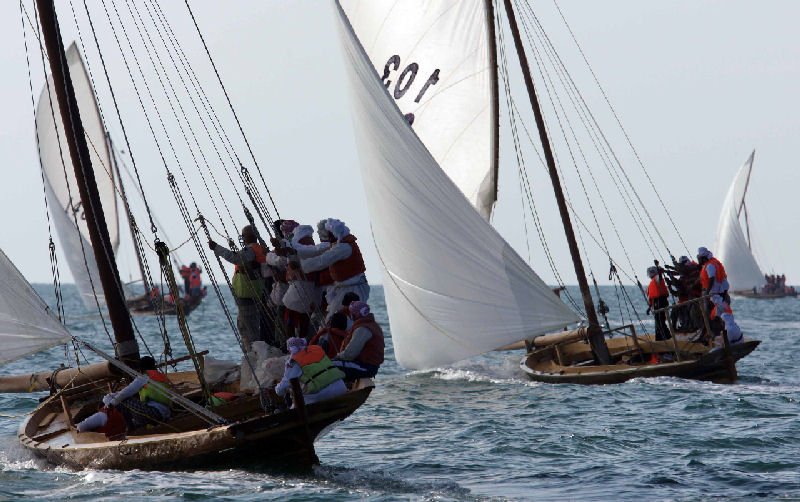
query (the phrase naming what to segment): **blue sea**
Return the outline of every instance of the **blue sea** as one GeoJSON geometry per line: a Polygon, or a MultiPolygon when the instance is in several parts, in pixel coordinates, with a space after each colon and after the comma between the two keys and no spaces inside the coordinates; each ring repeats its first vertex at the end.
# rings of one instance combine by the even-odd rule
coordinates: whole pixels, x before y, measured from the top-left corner
{"type": "MultiPolygon", "coordinates": [[[[431,371],[410,371],[397,366],[387,337],[387,360],[376,380],[377,387],[364,406],[315,445],[322,465],[305,475],[252,464],[202,471],[173,472],[70,470],[50,465],[28,453],[15,439],[21,418],[0,418],[0,500],[250,500],[339,501],[652,500],[702,501],[767,499],[800,500],[800,370],[795,352],[800,334],[800,299],[756,300],[733,298],[733,310],[746,335],[763,340],[759,349],[738,364],[740,381],[731,386],[669,378],[641,379],[618,385],[588,387],[531,383],[519,369],[520,352],[494,353],[431,371]]],[[[241,357],[217,300],[211,294],[202,306],[189,316],[196,347],[220,359],[237,360],[241,357]]],[[[112,352],[100,316],[84,310],[73,286],[64,285],[68,327],[74,333],[112,352]]],[[[51,369],[75,356],[58,347],[1,368],[3,374],[20,374],[51,369]]],[[[33,410],[42,394],[0,394],[0,413],[14,415],[33,410]]],[[[163,349],[155,318],[136,318],[137,326],[153,352],[163,349]]],[[[372,288],[371,304],[388,337],[389,329],[381,287],[372,288]]],[[[600,294],[611,307],[611,322],[622,320],[613,287],[603,287],[600,294]]],[[[177,356],[185,353],[177,326],[172,320],[167,327],[177,356]]],[[[52,284],[35,286],[48,303],[54,300],[52,284]]],[[[630,287],[629,293],[640,303],[639,292],[630,287]]],[[[85,354],[92,363],[99,358],[85,354]]]]}

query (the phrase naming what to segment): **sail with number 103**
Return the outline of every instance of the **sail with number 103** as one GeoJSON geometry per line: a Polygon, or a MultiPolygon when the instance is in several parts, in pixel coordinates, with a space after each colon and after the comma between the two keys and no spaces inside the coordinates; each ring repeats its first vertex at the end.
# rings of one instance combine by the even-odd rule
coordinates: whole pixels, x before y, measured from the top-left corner
{"type": "Polygon", "coordinates": [[[486,176],[496,176],[496,110],[490,5],[482,0],[454,2],[361,0],[337,1],[341,37],[351,79],[357,140],[362,161],[361,168],[375,242],[383,271],[383,282],[395,354],[402,367],[429,368],[457,361],[572,324],[579,319],[552,291],[486,220],[492,206],[476,194],[485,193],[486,176]],[[435,74],[438,79],[433,86],[425,76],[435,74]],[[460,54],[452,54],[452,47],[462,47],[460,54]],[[448,50],[436,50],[446,44],[448,50]]]}
{"type": "MultiPolygon", "coordinates": [[[[60,123],[52,117],[60,117],[59,105],[56,99],[52,76],[48,76],[40,95],[36,111],[36,125],[39,142],[39,152],[45,180],[45,190],[49,207],[59,239],[82,301],[88,310],[95,309],[98,302],[104,304],[104,298],[78,188],[65,136],[60,123]]],[[[73,81],[75,94],[84,128],[112,247],[111,253],[116,254],[119,244],[119,231],[115,190],[115,184],[105,131],[90,80],[77,46],[73,43],[66,51],[66,58],[73,81]]]]}

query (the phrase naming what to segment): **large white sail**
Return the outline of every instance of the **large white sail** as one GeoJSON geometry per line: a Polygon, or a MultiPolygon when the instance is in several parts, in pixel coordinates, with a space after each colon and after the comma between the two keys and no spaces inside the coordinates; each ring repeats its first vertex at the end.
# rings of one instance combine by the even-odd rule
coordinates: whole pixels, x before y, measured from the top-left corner
{"type": "Polygon", "coordinates": [[[4,253],[0,249],[0,365],[52,347],[66,342],[71,338],[70,334],[4,253]]]}
{"type": "Polygon", "coordinates": [[[380,79],[432,156],[478,211],[488,220],[497,197],[497,144],[498,122],[494,28],[490,0],[341,0],[340,4],[380,79]]]}
{"type": "Polygon", "coordinates": [[[725,267],[731,291],[746,290],[760,287],[764,282],[764,277],[753,254],[740,224],[740,215],[744,206],[746,193],[753,164],[754,156],[754,151],[739,170],[729,189],[722,207],[718,223],[716,244],[713,251],[725,267]]]}
{"type": "MultiPolygon", "coordinates": [[[[53,85],[52,76],[48,75],[46,84],[41,93],[37,107],[36,120],[41,160],[44,169],[46,194],[60,243],[84,305],[91,310],[97,307],[92,285],[100,303],[105,303],[83,210],[53,85]],[[77,215],[77,228],[75,221],[77,215]]],[[[76,45],[73,43],[65,52],[90,152],[91,160],[114,254],[119,246],[119,231],[114,179],[103,125],[89,78],[76,45]]]]}
{"type": "Polygon", "coordinates": [[[396,360],[406,368],[428,368],[450,363],[501,347],[516,341],[561,328],[577,320],[577,316],[567,307],[475,209],[443,170],[406,120],[361,47],[344,11],[339,9],[341,32],[351,79],[357,140],[361,157],[362,176],[372,223],[372,230],[383,268],[383,281],[396,360]]]}

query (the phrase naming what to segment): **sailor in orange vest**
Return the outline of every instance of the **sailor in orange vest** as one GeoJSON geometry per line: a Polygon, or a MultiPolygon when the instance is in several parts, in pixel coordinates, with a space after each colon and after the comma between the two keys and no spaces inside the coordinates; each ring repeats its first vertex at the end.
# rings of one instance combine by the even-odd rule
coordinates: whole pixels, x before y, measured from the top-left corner
{"type": "Polygon", "coordinates": [[[705,294],[712,295],[712,302],[717,303],[713,296],[720,296],[726,303],[730,304],[730,298],[728,294],[729,284],[727,280],[727,275],[723,265],[713,255],[706,247],[699,247],[697,258],[699,264],[702,268],[700,275],[700,282],[705,294]]]}
{"type": "Polygon", "coordinates": [[[330,358],[334,358],[339,353],[339,349],[347,336],[347,323],[349,318],[341,312],[338,312],[333,314],[328,325],[322,327],[319,331],[309,342],[310,345],[318,345],[324,348],[326,353],[330,358]]]}
{"type": "Polygon", "coordinates": [[[287,345],[290,355],[286,363],[283,379],[275,386],[275,392],[281,397],[290,389],[290,379],[299,377],[305,403],[309,404],[336,397],[347,392],[347,388],[343,381],[344,373],[334,366],[322,347],[315,345],[307,345],[306,340],[298,337],[292,337],[287,340],[287,345]]]}
{"type": "Polygon", "coordinates": [[[184,282],[184,294],[188,296],[190,289],[190,268],[185,265],[182,265],[179,271],[179,273],[182,278],[184,282]]]}
{"type": "Polygon", "coordinates": [[[237,326],[246,350],[250,351],[252,342],[260,340],[260,303],[264,288],[264,282],[261,271],[261,266],[266,260],[266,255],[263,248],[257,242],[257,234],[253,226],[247,225],[242,228],[242,236],[245,246],[239,251],[232,251],[210,240],[209,247],[218,256],[236,266],[232,282],[233,289],[238,309],[237,326]]]}
{"type": "Polygon", "coordinates": [[[718,318],[719,318],[727,335],[729,343],[732,345],[738,344],[743,342],[743,333],[736,323],[730,306],[719,296],[714,296],[717,300],[709,315],[711,322],[718,318]]]}
{"type": "Polygon", "coordinates": [[[382,329],[375,320],[368,305],[361,301],[355,301],[350,304],[349,311],[354,323],[343,343],[339,353],[332,363],[345,372],[347,381],[365,377],[372,378],[377,374],[379,367],[384,360],[385,343],[382,329]]]}
{"type": "Polygon", "coordinates": [[[196,297],[202,295],[202,282],[200,277],[201,269],[197,266],[196,262],[191,262],[189,269],[189,286],[188,295],[192,297],[196,297]]]}
{"type": "Polygon", "coordinates": [[[140,359],[140,368],[146,373],[139,376],[121,391],[116,393],[107,394],[103,399],[104,408],[89,417],[77,425],[78,432],[89,431],[105,432],[109,437],[121,434],[126,430],[120,426],[120,414],[128,430],[133,430],[150,425],[154,425],[167,422],[171,416],[170,407],[170,397],[166,391],[168,383],[165,375],[156,369],[155,360],[148,355],[140,359]]]}
{"type": "Polygon", "coordinates": [[[664,280],[657,267],[652,266],[647,269],[647,274],[651,279],[648,289],[648,294],[649,310],[652,309],[655,321],[655,340],[668,340],[671,336],[666,323],[666,311],[656,312],[659,309],[663,309],[669,305],[669,291],[664,280]]]}
{"type": "Polygon", "coordinates": [[[303,271],[307,273],[321,271],[327,269],[334,283],[328,288],[326,295],[328,305],[327,318],[340,309],[344,295],[349,292],[354,292],[364,301],[368,301],[370,289],[365,274],[366,268],[355,236],[351,234],[349,229],[341,220],[329,219],[325,227],[336,240],[329,249],[316,256],[302,259],[301,263],[303,271]]]}

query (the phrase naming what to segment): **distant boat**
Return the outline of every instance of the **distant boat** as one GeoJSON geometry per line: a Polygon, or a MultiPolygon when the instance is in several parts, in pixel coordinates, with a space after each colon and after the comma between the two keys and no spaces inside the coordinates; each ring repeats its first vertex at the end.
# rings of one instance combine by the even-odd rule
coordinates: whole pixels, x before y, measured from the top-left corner
{"type": "MultiPolygon", "coordinates": [[[[638,377],[665,375],[706,379],[736,379],[735,361],[749,354],[760,342],[748,339],[728,353],[689,340],[656,342],[652,335],[636,334],[630,325],[612,329],[599,323],[532,81],[526,82],[582,296],[586,317],[584,327],[555,335],[546,335],[580,319],[512,248],[488,221],[497,197],[497,170],[499,137],[497,48],[494,1],[488,0],[450,1],[337,0],[342,41],[352,84],[352,99],[363,181],[381,268],[396,360],[405,368],[426,369],[446,365],[526,339],[529,351],[520,366],[532,380],[559,383],[615,383],[638,377]],[[606,337],[629,329],[626,335],[606,341],[606,337]]],[[[511,1],[504,3],[519,56],[524,57],[511,1]]],[[[531,75],[524,59],[522,74],[531,75]]]]}
{"type": "MultiPolygon", "coordinates": [[[[63,128],[56,126],[53,117],[59,115],[59,106],[47,90],[53,87],[53,75],[48,75],[37,104],[36,123],[47,201],[62,248],[84,306],[89,310],[105,305],[102,287],[93,254],[86,218],[74,173],[72,169],[63,128]]],[[[111,140],[103,122],[91,81],[77,46],[74,41],[66,51],[66,59],[71,73],[96,179],[111,244],[111,254],[116,256],[120,243],[120,230],[118,210],[118,195],[129,224],[144,293],[137,296],[126,292],[128,306],[134,314],[159,314],[176,315],[176,305],[164,303],[163,299],[151,297],[152,287],[144,271],[143,251],[135,235],[133,220],[111,140]]],[[[185,315],[195,309],[203,301],[203,296],[181,299],[185,315]]]]}
{"type": "Polygon", "coordinates": [[[754,298],[770,299],[798,295],[792,287],[771,288],[765,289],[765,277],[752,251],[749,220],[746,199],[753,167],[755,149],[738,171],[731,184],[723,203],[718,222],[715,248],[713,250],[718,259],[724,264],[732,294],[754,298]],[[745,231],[743,231],[740,219],[744,214],[745,231]]]}

